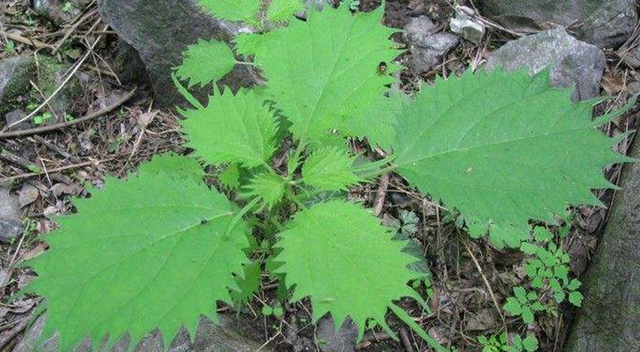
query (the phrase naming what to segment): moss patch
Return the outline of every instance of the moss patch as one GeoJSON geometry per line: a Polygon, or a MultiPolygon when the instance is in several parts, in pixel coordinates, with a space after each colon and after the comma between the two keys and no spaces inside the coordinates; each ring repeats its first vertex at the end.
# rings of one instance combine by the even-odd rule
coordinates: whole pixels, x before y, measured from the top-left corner
{"type": "Polygon", "coordinates": [[[5,60],[0,66],[1,71],[0,75],[6,75],[6,85],[0,94],[0,114],[19,108],[23,107],[24,103],[20,97],[26,94],[30,89],[29,79],[33,76],[36,70],[35,59],[28,57],[16,57],[5,60]]]}

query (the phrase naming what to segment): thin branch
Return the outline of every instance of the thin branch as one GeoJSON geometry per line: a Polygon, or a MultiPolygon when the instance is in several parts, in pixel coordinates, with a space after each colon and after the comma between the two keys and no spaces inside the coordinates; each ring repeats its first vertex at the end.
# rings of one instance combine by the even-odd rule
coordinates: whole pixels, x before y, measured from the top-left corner
{"type": "Polygon", "coordinates": [[[136,89],[133,89],[113,104],[98,111],[81,118],[66,122],[54,125],[35,128],[26,130],[0,133],[0,139],[4,139],[23,136],[30,135],[52,131],[61,129],[85,122],[96,118],[106,114],[116,109],[134,96],[136,89]]]}

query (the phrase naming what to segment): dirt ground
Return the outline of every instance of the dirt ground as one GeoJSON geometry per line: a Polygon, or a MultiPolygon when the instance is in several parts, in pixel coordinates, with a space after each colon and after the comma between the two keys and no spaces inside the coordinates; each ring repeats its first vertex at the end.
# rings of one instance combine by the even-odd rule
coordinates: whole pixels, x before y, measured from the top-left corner
{"type": "MultiPolygon", "coordinates": [[[[35,310],[39,298],[30,297],[10,302],[10,297],[34,277],[34,272],[16,265],[41,253],[47,248],[37,239],[54,229],[53,215],[73,213],[70,198],[88,196],[87,186],[100,186],[107,175],[122,177],[136,170],[137,165],[157,154],[169,151],[185,153],[178,125],[179,117],[175,112],[155,109],[150,87],[138,83],[122,83],[116,73],[118,41],[116,35],[104,25],[94,7],[84,12],[86,18],[73,27],[58,27],[31,11],[25,1],[14,0],[4,5],[4,30],[19,28],[21,39],[13,52],[0,52],[0,59],[39,52],[65,64],[74,64],[85,54],[89,57],[78,70],[82,86],[71,106],[71,113],[78,118],[106,109],[112,112],[54,132],[0,140],[0,150],[5,151],[0,162],[0,183],[18,194],[25,188],[34,189],[37,195],[25,208],[27,230],[23,236],[1,246],[0,297],[0,351],[11,351],[20,338],[26,320],[35,310]],[[151,123],[145,126],[139,122],[150,117],[154,113],[151,123]],[[52,55],[50,47],[59,44],[61,49],[52,55]],[[135,89],[129,100],[124,98],[135,89]]],[[[418,216],[417,229],[412,238],[421,248],[432,272],[432,296],[429,302],[432,314],[421,314],[422,309],[409,301],[401,303],[428,332],[443,344],[456,346],[460,351],[479,351],[478,336],[504,331],[524,333],[535,332],[540,342],[540,351],[560,351],[577,310],[566,303],[557,308],[557,316],[542,315],[532,326],[526,326],[519,320],[497,314],[495,306],[511,295],[511,288],[524,280],[521,252],[495,249],[484,240],[472,240],[455,226],[455,216],[414,191],[396,174],[382,184],[378,183],[358,187],[350,196],[372,207],[383,196],[383,213],[388,221],[401,218],[401,211],[408,211],[418,216]]],[[[239,313],[253,326],[248,331],[252,338],[271,342],[278,351],[304,351],[304,342],[313,341],[314,330],[308,313],[310,306],[304,302],[288,306],[284,319],[266,318],[259,313],[263,304],[274,301],[276,285],[268,280],[263,282],[264,292],[239,313]]],[[[407,70],[402,71],[402,88],[409,93],[415,92],[421,81],[432,82],[436,76],[462,72],[470,65],[480,66],[492,51],[515,37],[492,27],[480,46],[464,42],[432,71],[419,75],[407,70]]],[[[571,270],[579,278],[585,271],[607,218],[607,210],[593,207],[574,208],[570,235],[563,240],[562,246],[571,256],[571,270]]],[[[453,12],[450,2],[445,1],[388,0],[386,6],[385,25],[401,29],[413,16],[428,15],[442,29],[453,12]]],[[[627,83],[640,78],[634,70],[621,63],[620,52],[606,51],[608,67],[602,82],[602,93],[615,97],[597,107],[597,114],[622,106],[629,97],[627,83]]],[[[365,352],[428,351],[425,343],[389,315],[391,326],[403,336],[400,342],[379,331],[367,333],[357,350],[365,352]]],[[[603,127],[604,134],[616,136],[638,127],[637,113],[635,109],[603,127]]],[[[605,169],[605,176],[615,184],[620,176],[620,165],[605,169]]],[[[379,6],[380,0],[361,0],[361,9],[366,12],[379,6]]],[[[595,193],[606,204],[610,204],[616,191],[608,190],[595,193]]],[[[625,153],[631,141],[629,136],[619,146],[620,153],[625,153]]],[[[629,50],[637,45],[637,32],[624,49],[629,50]]]]}

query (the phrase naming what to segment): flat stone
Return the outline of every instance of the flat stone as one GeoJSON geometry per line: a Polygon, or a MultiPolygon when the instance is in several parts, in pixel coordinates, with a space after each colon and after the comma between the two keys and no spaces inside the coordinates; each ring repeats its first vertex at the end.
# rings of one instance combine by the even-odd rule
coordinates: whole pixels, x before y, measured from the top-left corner
{"type": "Polygon", "coordinates": [[[406,43],[413,44],[418,44],[425,40],[428,37],[436,32],[437,28],[433,22],[426,16],[418,16],[420,17],[412,18],[410,21],[405,27],[403,33],[403,38],[406,43]]]}
{"type": "Polygon", "coordinates": [[[11,196],[9,190],[6,188],[0,188],[0,218],[9,219],[20,219],[22,212],[21,214],[19,203],[17,197],[11,196]]]}
{"type": "Polygon", "coordinates": [[[575,85],[576,89],[572,97],[574,101],[591,99],[600,95],[600,83],[606,63],[604,52],[593,45],[576,40],[562,29],[555,29],[524,37],[507,43],[490,56],[486,65],[487,70],[492,70],[499,65],[508,71],[513,71],[527,67],[532,75],[541,71],[547,66],[551,66],[550,79],[553,85],[559,87],[570,87],[575,85]]]}
{"type": "Polygon", "coordinates": [[[20,191],[18,199],[20,207],[23,208],[26,206],[31,204],[37,200],[39,196],[39,189],[32,185],[25,184],[20,191]]]}
{"type": "Polygon", "coordinates": [[[622,56],[622,60],[628,65],[633,68],[640,68],[640,46],[636,47],[632,50],[623,54],[622,56]]]}
{"type": "Polygon", "coordinates": [[[459,44],[459,37],[451,33],[435,33],[437,28],[426,15],[412,19],[405,27],[403,38],[410,46],[411,57],[408,62],[409,67],[420,73],[428,72],[432,68],[440,63],[445,55],[459,44]]]}
{"type": "Polygon", "coordinates": [[[635,0],[507,0],[483,0],[481,4],[482,14],[513,30],[524,32],[534,32],[547,29],[554,26],[569,27],[577,33],[578,38],[601,48],[614,48],[624,43],[632,34],[638,21],[638,17],[635,0]]]}
{"type": "Polygon", "coordinates": [[[5,114],[5,121],[7,126],[14,125],[7,130],[10,131],[15,131],[29,129],[35,127],[31,120],[26,120],[19,123],[15,125],[12,124],[19,121],[21,121],[25,116],[29,115],[25,111],[19,110],[15,110],[5,114]]]}
{"type": "Polygon", "coordinates": [[[465,39],[475,44],[479,44],[481,42],[486,30],[485,25],[481,22],[471,17],[470,14],[474,13],[473,9],[463,6],[456,6],[456,16],[450,20],[450,25],[451,31],[461,36],[465,39]]]}
{"type": "MultiPolygon", "coordinates": [[[[201,319],[196,336],[192,343],[188,333],[185,329],[181,329],[178,335],[171,344],[168,352],[254,352],[258,350],[266,352],[273,352],[268,348],[261,348],[263,344],[241,336],[242,328],[238,322],[231,318],[218,315],[218,325],[206,318],[201,319]]],[[[43,341],[38,341],[44,327],[46,316],[42,314],[27,331],[22,340],[12,352],[64,352],[58,350],[58,339],[56,335],[43,341]]],[[[157,352],[164,351],[161,333],[155,331],[144,338],[132,351],[139,352],[157,352]]],[[[123,338],[114,345],[108,352],[127,352],[128,338],[123,338]]],[[[77,346],[73,352],[93,352],[89,341],[85,341],[77,346]]],[[[107,348],[103,347],[94,351],[107,352],[107,348]]]]}
{"type": "Polygon", "coordinates": [[[0,243],[9,243],[23,232],[23,226],[20,219],[22,215],[17,197],[11,196],[9,190],[5,188],[0,188],[0,243]]]}
{"type": "Polygon", "coordinates": [[[628,84],[627,89],[629,93],[629,94],[633,95],[640,94],[640,82],[639,82],[635,81],[637,82],[632,82],[628,84]]]}
{"type": "MultiPolygon", "coordinates": [[[[200,9],[197,0],[98,0],[99,9],[105,21],[117,32],[121,39],[133,47],[139,53],[148,73],[158,103],[165,107],[172,107],[178,104],[183,104],[184,100],[175,87],[171,77],[173,68],[181,64],[184,50],[201,38],[207,40],[212,39],[229,42],[239,33],[253,30],[239,23],[232,23],[214,18],[200,9]]],[[[237,65],[234,69],[221,80],[218,84],[228,86],[235,90],[255,83],[248,65],[237,65]]],[[[204,89],[199,96],[204,96],[212,91],[204,89]]]]}
{"type": "Polygon", "coordinates": [[[316,334],[318,341],[318,346],[322,352],[354,352],[356,347],[356,342],[358,335],[358,331],[357,326],[352,323],[350,319],[346,320],[338,330],[334,321],[330,316],[324,316],[318,323],[316,334]]]}

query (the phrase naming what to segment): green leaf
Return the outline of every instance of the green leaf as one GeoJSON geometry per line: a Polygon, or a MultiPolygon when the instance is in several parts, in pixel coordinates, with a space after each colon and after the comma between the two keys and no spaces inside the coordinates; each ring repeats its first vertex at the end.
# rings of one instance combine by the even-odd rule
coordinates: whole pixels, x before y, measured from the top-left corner
{"type": "Polygon", "coordinates": [[[199,162],[193,158],[186,157],[177,155],[172,153],[169,153],[153,157],[151,161],[141,165],[140,170],[149,174],[163,174],[176,179],[177,180],[193,180],[197,182],[202,182],[205,173],[199,162]]]}
{"type": "Polygon", "coordinates": [[[534,244],[526,242],[522,242],[524,243],[521,243],[520,250],[526,254],[531,255],[536,253],[538,249],[538,246],[534,244]]]}
{"type": "Polygon", "coordinates": [[[304,9],[304,6],[301,0],[272,0],[266,13],[267,20],[274,22],[278,22],[285,21],[289,19],[294,15],[304,9]]]}
{"type": "Polygon", "coordinates": [[[572,279],[568,285],[567,284],[567,289],[574,291],[578,289],[583,284],[577,279],[572,279]]]}
{"type": "Polygon", "coordinates": [[[530,308],[528,307],[523,307],[522,310],[521,314],[523,321],[525,324],[529,324],[533,323],[534,319],[534,314],[530,308]]]}
{"type": "Polygon", "coordinates": [[[538,348],[538,342],[537,338],[533,335],[527,335],[527,337],[526,338],[522,340],[522,344],[525,350],[531,352],[535,352],[538,348]]]}
{"type": "Polygon", "coordinates": [[[397,115],[400,111],[402,102],[404,102],[404,93],[397,93],[388,98],[376,101],[378,106],[369,110],[365,113],[355,116],[350,116],[338,129],[347,135],[362,139],[366,138],[370,145],[374,148],[377,146],[385,150],[391,150],[393,144],[395,140],[396,132],[395,127],[397,123],[397,115]]]}
{"type": "MultiPolygon", "coordinates": [[[[534,288],[542,288],[544,285],[543,279],[539,277],[534,277],[531,283],[531,286],[534,288]]],[[[528,273],[526,273],[530,276],[533,276],[528,273]]]]}
{"type": "Polygon", "coordinates": [[[220,19],[232,21],[245,21],[251,23],[255,23],[257,14],[262,6],[262,0],[198,0],[199,4],[210,14],[220,19]]]}
{"type": "Polygon", "coordinates": [[[189,81],[189,88],[199,84],[203,86],[211,82],[216,82],[232,70],[236,63],[236,60],[232,51],[225,43],[216,40],[206,41],[200,39],[197,44],[191,45],[183,54],[184,58],[182,64],[177,67],[176,73],[178,77],[189,81]]]}
{"type": "Polygon", "coordinates": [[[488,230],[485,225],[479,223],[467,222],[468,233],[473,238],[477,239],[489,233],[489,240],[491,244],[497,248],[502,249],[505,245],[514,248],[519,247],[522,242],[529,240],[529,234],[528,230],[515,228],[514,226],[508,225],[499,225],[494,223],[490,223],[488,230]]]}
{"type": "Polygon", "coordinates": [[[73,346],[88,337],[98,342],[107,336],[112,343],[128,332],[134,345],[155,328],[159,329],[167,346],[182,326],[186,326],[193,337],[200,315],[215,317],[217,301],[231,302],[229,289],[237,289],[233,274],[242,273],[242,266],[249,262],[242,249],[248,246],[246,226],[241,222],[226,236],[225,231],[234,215],[235,207],[221,194],[200,183],[164,173],[147,172],[143,166],[138,177],[132,177],[127,181],[107,178],[101,191],[93,191],[91,199],[77,199],[74,203],[79,213],[75,215],[59,218],[60,229],[44,237],[50,249],[37,258],[26,263],[38,273],[38,277],[24,290],[45,297],[47,318],[43,336],[49,336],[58,330],[61,351],[70,351],[73,346]]]}
{"type": "Polygon", "coordinates": [[[542,311],[544,310],[544,306],[538,301],[531,303],[531,309],[533,309],[533,311],[542,311]]]}
{"type": "Polygon", "coordinates": [[[545,242],[549,241],[553,239],[553,235],[549,230],[544,227],[540,226],[536,227],[535,227],[533,232],[535,240],[541,242],[545,242]]]}
{"type": "Polygon", "coordinates": [[[337,148],[340,152],[347,153],[352,152],[349,145],[347,139],[343,135],[336,133],[329,133],[314,139],[309,142],[307,146],[307,150],[312,151],[316,151],[322,149],[326,147],[330,147],[337,148]]]}
{"type": "Polygon", "coordinates": [[[381,62],[387,62],[390,73],[396,68],[390,62],[402,52],[393,48],[394,44],[389,38],[395,30],[385,27],[381,24],[383,8],[367,13],[350,14],[348,6],[341,5],[337,10],[328,6],[321,12],[311,9],[307,21],[292,20],[289,26],[267,33],[262,40],[262,49],[256,53],[255,61],[262,69],[268,80],[267,93],[272,96],[292,124],[290,130],[296,138],[314,139],[340,126],[350,118],[366,115],[371,116],[385,99],[386,86],[394,81],[390,75],[379,75],[378,67],[381,62]]]}
{"type": "Polygon", "coordinates": [[[252,262],[243,266],[243,276],[238,275],[234,278],[240,290],[231,292],[231,295],[234,301],[244,303],[250,301],[254,294],[259,291],[261,279],[261,268],[259,262],[252,262]]]}
{"type": "Polygon", "coordinates": [[[286,226],[287,230],[279,234],[280,239],[277,246],[283,250],[276,259],[284,264],[277,271],[286,275],[287,284],[295,287],[293,299],[298,300],[309,296],[312,304],[314,321],[330,312],[339,327],[348,315],[358,327],[360,339],[362,337],[367,319],[373,319],[390,333],[385,321],[385,315],[392,302],[403,297],[412,297],[422,301],[415,291],[406,284],[417,275],[406,267],[417,259],[402,251],[406,245],[406,241],[394,241],[389,230],[381,225],[378,219],[358,205],[341,201],[331,201],[326,203],[319,203],[308,209],[297,213],[286,226]]]}
{"type": "Polygon", "coordinates": [[[414,101],[405,107],[398,124],[396,144],[398,172],[422,192],[442,201],[451,208],[457,208],[469,223],[487,228],[493,224],[529,234],[530,219],[555,222],[554,216],[564,214],[568,204],[602,205],[590,191],[594,188],[608,188],[612,186],[602,175],[601,168],[610,164],[631,160],[614,152],[613,147],[616,141],[602,134],[597,128],[599,123],[606,122],[607,118],[601,118],[597,124],[592,121],[592,102],[571,103],[571,89],[551,88],[547,70],[531,78],[526,71],[512,73],[496,70],[489,74],[480,69],[475,75],[470,70],[459,78],[451,77],[447,80],[437,79],[435,87],[424,86],[414,101]]]}
{"type": "Polygon", "coordinates": [[[247,187],[247,192],[245,192],[245,196],[252,197],[258,197],[262,199],[263,204],[270,208],[279,202],[285,196],[286,185],[283,179],[277,175],[270,173],[263,173],[256,176],[252,179],[247,187]]]}
{"type": "Polygon", "coordinates": [[[241,90],[234,96],[230,89],[226,89],[224,93],[211,96],[207,107],[203,109],[188,110],[184,114],[187,119],[182,122],[183,131],[187,136],[188,141],[187,145],[195,150],[195,155],[212,164],[233,163],[239,163],[246,167],[253,167],[264,164],[271,156],[276,148],[274,139],[277,129],[277,124],[273,112],[263,103],[263,99],[252,91],[246,90],[241,90]]]}
{"type": "Polygon", "coordinates": [[[527,294],[524,288],[520,286],[517,286],[513,288],[513,291],[515,295],[519,302],[524,303],[528,301],[527,294]]]}
{"type": "Polygon", "coordinates": [[[576,291],[572,291],[574,292],[570,292],[569,295],[568,299],[570,303],[578,307],[580,307],[584,297],[583,296],[580,292],[576,291]]]}
{"type": "Polygon", "coordinates": [[[559,265],[559,266],[554,267],[554,273],[555,277],[562,279],[567,279],[568,275],[569,269],[567,266],[563,265],[559,265]]]}
{"type": "Polygon", "coordinates": [[[241,33],[233,40],[235,44],[235,48],[238,53],[246,57],[247,56],[255,55],[263,46],[265,36],[261,34],[251,33],[241,33]]]}
{"type": "Polygon", "coordinates": [[[240,186],[240,171],[239,167],[235,164],[230,164],[225,170],[218,174],[218,179],[221,184],[228,189],[233,190],[240,186]]]}
{"type": "Polygon", "coordinates": [[[314,152],[310,155],[304,164],[302,171],[302,181],[308,185],[324,191],[334,191],[345,190],[350,186],[354,185],[362,181],[353,171],[353,164],[356,158],[349,156],[335,147],[325,147],[314,152]]]}
{"type": "Polygon", "coordinates": [[[509,297],[506,303],[503,308],[513,315],[520,315],[522,311],[522,307],[519,301],[513,297],[509,297]]]}

